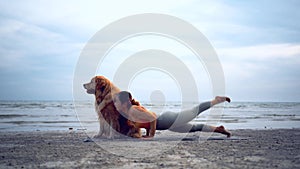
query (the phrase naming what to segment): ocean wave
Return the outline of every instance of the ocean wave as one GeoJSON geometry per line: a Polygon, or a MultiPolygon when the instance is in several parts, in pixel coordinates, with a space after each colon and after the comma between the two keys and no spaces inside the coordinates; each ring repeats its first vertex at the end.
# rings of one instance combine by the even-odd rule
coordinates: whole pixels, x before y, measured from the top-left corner
{"type": "MultiPolygon", "coordinates": [[[[5,122],[0,122],[3,123],[18,124],[18,125],[25,124],[30,124],[34,125],[35,124],[55,124],[62,123],[60,124],[75,123],[79,123],[79,121],[3,121],[5,122]]],[[[93,123],[98,121],[86,121],[83,123],[93,123]]]]}
{"type": "Polygon", "coordinates": [[[27,115],[13,114],[0,114],[0,119],[14,118],[18,118],[27,116],[27,115]]]}
{"type": "MultiPolygon", "coordinates": [[[[13,128],[20,129],[24,128],[33,130],[42,128],[46,126],[52,126],[56,127],[67,126],[75,126],[81,123],[87,125],[93,124],[93,126],[98,126],[97,117],[94,108],[94,101],[80,101],[76,102],[70,101],[0,101],[0,128],[13,128]],[[80,111],[84,112],[83,116],[79,118],[75,111],[80,111]]],[[[264,126],[273,124],[277,126],[296,127],[300,127],[300,103],[271,103],[265,102],[261,103],[249,102],[234,102],[230,103],[219,104],[216,108],[219,106],[223,111],[221,116],[212,116],[215,114],[208,114],[213,112],[208,111],[202,113],[192,121],[202,123],[211,122],[207,120],[214,120],[219,119],[220,122],[230,126],[232,124],[240,128],[252,126],[257,127],[257,125],[264,126]]],[[[146,108],[165,111],[180,111],[183,109],[188,109],[200,104],[195,102],[187,103],[176,102],[160,103],[151,103],[147,102],[141,104],[146,107],[146,108]]]]}
{"type": "Polygon", "coordinates": [[[0,102],[0,110],[3,109],[40,109],[55,108],[72,109],[73,109],[74,105],[73,102],[37,102],[21,101],[17,102],[13,102],[3,101],[5,102],[0,102]]]}
{"type": "Polygon", "coordinates": [[[236,105],[227,105],[226,108],[233,109],[243,109],[248,108],[248,105],[243,104],[240,104],[236,105]]]}
{"type": "Polygon", "coordinates": [[[300,108],[300,103],[294,102],[287,102],[289,103],[281,102],[269,102],[265,103],[255,103],[254,106],[261,108],[267,109],[270,108],[276,108],[285,109],[289,109],[297,107],[300,108]]]}

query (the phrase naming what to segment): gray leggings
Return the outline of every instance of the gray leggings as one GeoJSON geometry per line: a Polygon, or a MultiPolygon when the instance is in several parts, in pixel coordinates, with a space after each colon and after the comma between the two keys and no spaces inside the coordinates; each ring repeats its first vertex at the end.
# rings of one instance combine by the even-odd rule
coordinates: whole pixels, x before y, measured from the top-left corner
{"type": "Polygon", "coordinates": [[[202,112],[210,108],[211,107],[211,103],[209,100],[208,102],[204,102],[190,110],[187,110],[179,112],[163,112],[157,119],[156,131],[157,130],[169,130],[182,133],[191,132],[202,131],[202,130],[205,125],[203,124],[194,124],[188,123],[196,117],[202,112]]]}

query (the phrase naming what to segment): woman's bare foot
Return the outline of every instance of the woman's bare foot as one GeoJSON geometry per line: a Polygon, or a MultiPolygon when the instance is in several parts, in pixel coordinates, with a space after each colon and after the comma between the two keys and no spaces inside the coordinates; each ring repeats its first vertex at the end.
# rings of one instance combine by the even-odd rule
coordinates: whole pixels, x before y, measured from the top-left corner
{"type": "Polygon", "coordinates": [[[215,105],[226,101],[230,103],[231,101],[229,97],[221,96],[216,96],[214,100],[211,101],[212,106],[214,106],[215,105]]]}
{"type": "Polygon", "coordinates": [[[226,135],[227,135],[228,138],[231,137],[231,133],[227,131],[224,127],[225,126],[220,125],[222,126],[216,127],[217,128],[213,131],[219,133],[226,135]]]}

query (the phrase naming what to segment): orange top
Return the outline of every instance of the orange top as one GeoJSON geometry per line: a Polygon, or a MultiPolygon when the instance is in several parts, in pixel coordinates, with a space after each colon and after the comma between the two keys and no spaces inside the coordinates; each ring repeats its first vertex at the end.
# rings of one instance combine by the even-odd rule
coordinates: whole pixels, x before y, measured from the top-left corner
{"type": "Polygon", "coordinates": [[[156,128],[156,114],[152,112],[145,109],[144,107],[140,106],[132,105],[134,106],[131,106],[128,113],[129,119],[129,126],[130,124],[137,128],[142,128],[149,129],[153,136],[155,136],[154,135],[156,128]]]}
{"type": "Polygon", "coordinates": [[[133,127],[140,128],[150,129],[150,122],[146,123],[142,123],[130,121],[131,124],[135,126],[133,127]]]}

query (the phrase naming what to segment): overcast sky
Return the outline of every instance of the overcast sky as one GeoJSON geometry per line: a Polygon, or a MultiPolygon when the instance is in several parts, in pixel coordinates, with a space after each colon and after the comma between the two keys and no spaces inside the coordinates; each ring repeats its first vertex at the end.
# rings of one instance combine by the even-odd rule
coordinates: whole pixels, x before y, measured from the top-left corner
{"type": "MultiPolygon", "coordinates": [[[[71,100],[73,96],[72,91],[74,73],[79,56],[85,45],[93,35],[107,25],[124,17],[142,13],[156,13],[172,15],[186,21],[194,26],[205,35],[212,45],[217,53],[224,71],[226,86],[226,94],[236,101],[300,101],[300,21],[300,1],[294,0],[286,0],[216,1],[186,0],[175,1],[171,0],[155,0],[144,2],[139,0],[133,1],[60,1],[56,0],[42,1],[11,1],[0,1],[0,100],[71,100]]],[[[170,39],[145,37],[142,39],[134,38],[116,47],[119,56],[123,58],[135,47],[140,49],[156,48],[157,41],[176,46],[170,39]],[[148,46],[138,46],[140,40],[148,46]]],[[[137,77],[131,87],[140,98],[138,100],[147,100],[143,94],[143,89],[138,88],[144,79],[137,77]]],[[[173,84],[165,75],[161,75],[161,91],[165,87],[171,89],[173,84]]],[[[104,65],[99,73],[110,77],[113,71],[104,65]]],[[[203,77],[204,81],[197,80],[195,81],[204,85],[203,89],[209,90],[209,82],[203,77]]],[[[211,97],[209,92],[200,92],[201,97],[205,99],[211,97]]],[[[187,52],[178,57],[186,63],[193,62],[183,57],[187,52]]],[[[111,59],[107,58],[109,63],[115,65],[119,64],[114,62],[112,50],[111,59]]],[[[150,70],[143,76],[151,78],[150,70]]],[[[190,67],[202,67],[196,63],[190,67]]]]}

